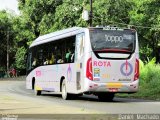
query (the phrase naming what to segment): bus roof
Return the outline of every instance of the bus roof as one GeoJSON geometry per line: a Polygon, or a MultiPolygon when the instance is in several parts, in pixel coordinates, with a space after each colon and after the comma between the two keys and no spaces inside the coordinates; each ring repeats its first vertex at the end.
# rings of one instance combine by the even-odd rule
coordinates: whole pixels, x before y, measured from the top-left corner
{"type": "Polygon", "coordinates": [[[36,39],[34,40],[30,46],[31,47],[45,43],[59,39],[61,39],[65,37],[68,37],[74,35],[79,31],[81,31],[85,29],[86,28],[78,27],[71,27],[73,28],[69,28],[62,30],[54,32],[40,36],[36,39]]]}
{"type": "Polygon", "coordinates": [[[35,46],[46,43],[60,39],[71,36],[76,35],[76,34],[81,32],[85,30],[86,29],[99,29],[112,30],[116,30],[114,29],[119,30],[129,30],[127,29],[120,29],[116,27],[91,27],[87,28],[77,27],[71,27],[73,28],[69,28],[61,30],[47,34],[40,36],[36,39],[34,40],[30,46],[30,48],[34,46],[35,46]]]}

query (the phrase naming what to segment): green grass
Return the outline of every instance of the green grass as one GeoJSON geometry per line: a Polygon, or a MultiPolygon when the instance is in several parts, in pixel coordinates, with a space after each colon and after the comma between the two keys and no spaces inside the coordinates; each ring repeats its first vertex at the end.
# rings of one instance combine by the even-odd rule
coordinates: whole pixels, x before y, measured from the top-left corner
{"type": "Polygon", "coordinates": [[[137,93],[131,94],[117,94],[117,96],[124,97],[136,98],[147,99],[156,100],[160,100],[160,66],[159,64],[155,64],[154,59],[152,60],[148,63],[145,65],[139,65],[141,66],[140,69],[140,78],[139,91],[137,93]]]}

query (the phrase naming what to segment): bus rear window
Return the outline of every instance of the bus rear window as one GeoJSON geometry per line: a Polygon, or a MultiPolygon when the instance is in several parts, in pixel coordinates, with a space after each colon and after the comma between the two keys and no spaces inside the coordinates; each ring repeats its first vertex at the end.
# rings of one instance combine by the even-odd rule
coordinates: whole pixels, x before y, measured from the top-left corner
{"type": "Polygon", "coordinates": [[[93,51],[102,52],[104,51],[109,52],[120,53],[118,52],[123,53],[129,53],[134,52],[135,46],[135,40],[136,36],[135,35],[135,31],[129,30],[109,30],[97,29],[94,29],[90,30],[90,38],[93,51]]]}

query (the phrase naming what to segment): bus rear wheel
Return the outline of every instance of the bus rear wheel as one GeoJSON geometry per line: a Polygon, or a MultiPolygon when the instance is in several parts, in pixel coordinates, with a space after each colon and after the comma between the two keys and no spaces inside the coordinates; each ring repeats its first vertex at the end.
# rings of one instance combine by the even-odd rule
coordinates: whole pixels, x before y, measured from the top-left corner
{"type": "Polygon", "coordinates": [[[109,102],[113,101],[114,95],[116,94],[112,93],[99,93],[98,95],[98,99],[101,101],[105,102],[109,102]]]}
{"type": "Polygon", "coordinates": [[[71,96],[68,92],[67,94],[65,79],[64,81],[63,79],[61,87],[62,97],[64,100],[67,100],[71,98],[71,96]]]}

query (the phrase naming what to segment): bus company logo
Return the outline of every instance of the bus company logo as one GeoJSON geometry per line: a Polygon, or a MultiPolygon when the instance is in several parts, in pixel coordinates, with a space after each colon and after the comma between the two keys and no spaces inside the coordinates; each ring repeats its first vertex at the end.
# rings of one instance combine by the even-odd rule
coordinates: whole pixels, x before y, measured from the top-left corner
{"type": "Polygon", "coordinates": [[[111,65],[110,61],[94,61],[93,64],[93,66],[95,66],[98,67],[96,66],[101,67],[111,67],[111,65]]]}
{"type": "Polygon", "coordinates": [[[127,76],[131,75],[133,71],[133,65],[132,67],[131,63],[129,63],[126,59],[126,62],[121,65],[120,70],[122,74],[122,75],[127,76]]]}
{"type": "Polygon", "coordinates": [[[115,36],[109,35],[105,35],[106,42],[116,43],[123,42],[123,36],[115,36]]]}
{"type": "Polygon", "coordinates": [[[67,70],[67,80],[70,81],[71,81],[72,75],[72,71],[69,63],[69,66],[67,70]]]}

